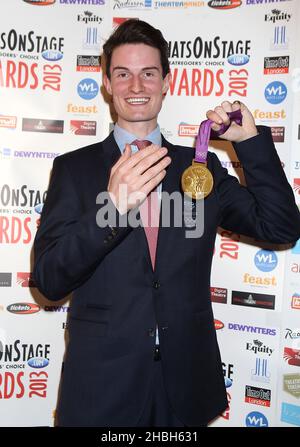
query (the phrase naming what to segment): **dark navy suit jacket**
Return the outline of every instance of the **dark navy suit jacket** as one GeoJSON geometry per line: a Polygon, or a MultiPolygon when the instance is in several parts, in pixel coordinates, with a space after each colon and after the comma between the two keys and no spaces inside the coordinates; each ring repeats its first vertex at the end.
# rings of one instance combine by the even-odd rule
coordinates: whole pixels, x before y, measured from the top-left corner
{"type": "MultiPolygon", "coordinates": [[[[210,294],[210,272],[217,226],[261,240],[282,243],[295,242],[300,236],[300,218],[293,193],[287,181],[272,141],[270,129],[261,126],[259,135],[234,146],[244,169],[247,187],[241,186],[235,177],[230,176],[213,153],[208,154],[208,166],[214,178],[214,191],[204,200],[204,233],[200,239],[187,239],[185,227],[161,227],[159,231],[155,270],[152,269],[147,242],[143,228],[99,227],[96,222],[97,210],[96,197],[99,192],[106,191],[111,167],[121,154],[111,133],[105,141],[66,154],[55,159],[48,193],[34,247],[35,251],[34,277],[40,290],[49,300],[59,300],[73,291],[73,296],[69,316],[69,343],[67,348],[58,407],[58,425],[69,426],[136,426],[147,397],[152,375],[156,324],[159,330],[164,381],[170,404],[178,418],[187,426],[204,425],[227,408],[227,402],[220,357],[214,325],[210,294]]],[[[181,191],[180,182],[182,171],[190,165],[194,155],[194,149],[171,144],[163,139],[163,146],[167,147],[172,160],[163,183],[163,192],[181,191]]]]}

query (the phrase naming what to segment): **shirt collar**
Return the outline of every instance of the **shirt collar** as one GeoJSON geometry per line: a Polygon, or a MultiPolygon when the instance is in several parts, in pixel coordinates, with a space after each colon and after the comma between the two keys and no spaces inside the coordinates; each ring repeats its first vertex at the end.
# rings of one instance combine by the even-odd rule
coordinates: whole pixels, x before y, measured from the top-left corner
{"type": "MultiPolygon", "coordinates": [[[[116,123],[114,127],[114,131],[113,131],[116,142],[122,154],[123,150],[124,151],[126,143],[127,144],[131,144],[135,139],[139,139],[138,137],[122,128],[116,123]]],[[[155,144],[161,147],[162,143],[160,128],[158,124],[155,129],[143,139],[151,141],[151,143],[155,144]]]]}

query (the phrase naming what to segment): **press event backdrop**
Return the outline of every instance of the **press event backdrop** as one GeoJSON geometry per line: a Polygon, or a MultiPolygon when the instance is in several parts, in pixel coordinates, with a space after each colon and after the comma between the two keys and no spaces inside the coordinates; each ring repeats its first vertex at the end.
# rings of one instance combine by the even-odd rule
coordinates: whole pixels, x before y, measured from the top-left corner
{"type": "MultiPolygon", "coordinates": [[[[68,301],[48,302],[40,295],[31,278],[32,260],[32,246],[46,192],[53,160],[56,156],[103,139],[108,135],[113,123],[108,103],[103,97],[101,60],[100,56],[103,43],[115,27],[130,17],[140,18],[161,29],[169,43],[172,80],[159,120],[162,132],[173,143],[191,145],[206,111],[226,100],[241,100],[250,108],[258,124],[270,126],[279,156],[299,203],[300,179],[300,63],[299,44],[300,0],[215,0],[207,1],[101,0],[5,0],[0,5],[0,249],[0,426],[53,426],[57,395],[65,345],[68,301]]],[[[220,230],[215,246],[211,290],[217,333],[221,351],[230,407],[211,425],[260,427],[275,426],[300,426],[300,241],[292,248],[283,250],[269,245],[261,246],[254,240],[246,240],[239,235],[220,230]]],[[[232,174],[242,177],[241,166],[228,143],[212,141],[210,149],[217,153],[223,165],[232,174]]]]}

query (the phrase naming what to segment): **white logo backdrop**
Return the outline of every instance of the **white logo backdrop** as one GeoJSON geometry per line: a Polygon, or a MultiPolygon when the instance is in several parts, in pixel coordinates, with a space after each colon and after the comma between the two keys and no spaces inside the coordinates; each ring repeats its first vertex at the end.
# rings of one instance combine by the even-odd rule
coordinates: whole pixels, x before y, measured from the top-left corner
{"type": "MultiPolygon", "coordinates": [[[[299,40],[300,6],[297,0],[275,2],[243,1],[198,1],[184,2],[109,0],[77,1],[59,0],[42,2],[11,0],[1,5],[0,28],[0,252],[0,392],[1,426],[52,426],[65,344],[65,324],[69,302],[50,303],[39,294],[30,277],[32,261],[32,246],[54,158],[58,155],[103,139],[107,136],[113,120],[109,112],[109,105],[102,95],[101,47],[113,28],[126,18],[135,17],[142,19],[161,29],[169,43],[172,81],[159,121],[163,134],[173,143],[193,145],[199,123],[205,118],[205,112],[226,100],[241,100],[251,109],[258,123],[272,127],[275,145],[299,203],[300,179],[300,75],[299,40]]],[[[238,235],[220,230],[215,247],[212,276],[212,299],[230,406],[212,425],[221,426],[300,426],[300,245],[285,250],[267,245],[263,247],[238,235]]],[[[229,172],[242,178],[241,167],[229,144],[213,141],[211,146],[229,172]]]]}

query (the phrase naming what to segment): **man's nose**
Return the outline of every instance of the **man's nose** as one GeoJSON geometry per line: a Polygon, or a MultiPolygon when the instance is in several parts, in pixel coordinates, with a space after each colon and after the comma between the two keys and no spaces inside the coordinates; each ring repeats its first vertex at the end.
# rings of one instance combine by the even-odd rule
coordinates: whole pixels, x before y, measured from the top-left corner
{"type": "Polygon", "coordinates": [[[132,92],[137,93],[138,93],[144,90],[144,86],[143,81],[140,76],[134,76],[133,75],[132,80],[130,87],[132,92]]]}

